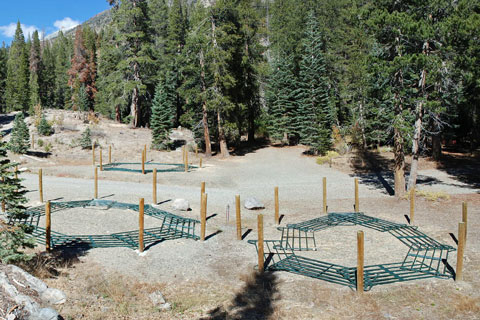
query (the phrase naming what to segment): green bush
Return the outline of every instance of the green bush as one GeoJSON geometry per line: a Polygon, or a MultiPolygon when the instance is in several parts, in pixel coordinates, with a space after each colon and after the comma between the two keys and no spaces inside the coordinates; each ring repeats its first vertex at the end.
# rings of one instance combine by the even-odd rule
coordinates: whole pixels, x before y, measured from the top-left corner
{"type": "Polygon", "coordinates": [[[91,148],[92,144],[91,136],[91,132],[89,127],[87,127],[85,131],[82,134],[80,141],[80,146],[83,148],[81,149],[86,149],[91,148]]]}
{"type": "Polygon", "coordinates": [[[53,134],[54,132],[53,128],[52,127],[48,122],[45,117],[46,116],[42,116],[42,117],[37,128],[37,131],[39,135],[44,136],[49,136],[53,134]]]}

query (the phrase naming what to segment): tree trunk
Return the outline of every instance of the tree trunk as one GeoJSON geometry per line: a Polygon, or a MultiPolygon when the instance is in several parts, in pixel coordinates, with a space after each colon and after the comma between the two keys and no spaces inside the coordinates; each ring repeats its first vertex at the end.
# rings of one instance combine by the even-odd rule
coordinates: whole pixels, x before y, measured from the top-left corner
{"type": "Polygon", "coordinates": [[[138,127],[139,125],[139,107],[138,103],[139,97],[138,92],[138,88],[135,87],[133,90],[132,96],[132,100],[130,108],[130,113],[132,117],[132,126],[134,127],[138,127]]]}
{"type": "Polygon", "coordinates": [[[399,129],[394,127],[394,160],[395,164],[394,169],[394,192],[396,197],[402,197],[405,193],[405,175],[404,177],[405,158],[403,148],[403,138],[399,129]]]}
{"type": "Polygon", "coordinates": [[[436,161],[440,160],[442,152],[441,145],[441,137],[440,133],[439,133],[432,136],[432,156],[435,161],[436,161]]]}
{"type": "Polygon", "coordinates": [[[204,131],[205,151],[205,155],[210,158],[212,154],[211,149],[211,144],[210,140],[208,123],[207,112],[206,94],[205,71],[205,65],[203,51],[202,49],[200,52],[201,80],[202,92],[203,93],[202,102],[202,111],[203,115],[202,119],[204,131]]]}
{"type": "Polygon", "coordinates": [[[359,114],[360,122],[360,126],[362,138],[362,144],[363,150],[366,150],[367,148],[366,138],[365,131],[364,111],[363,101],[361,101],[359,106],[359,110],[360,116],[359,114]]]}
{"type": "Polygon", "coordinates": [[[419,153],[420,149],[419,146],[421,134],[422,127],[423,111],[423,102],[418,102],[415,114],[416,116],[415,126],[415,130],[414,135],[412,141],[412,158],[409,177],[408,182],[408,190],[416,186],[416,183],[418,171],[418,165],[419,153]]]}
{"type": "Polygon", "coordinates": [[[121,122],[121,118],[120,107],[118,106],[116,106],[115,111],[115,115],[116,121],[120,123],[121,122]]]}
{"type": "Polygon", "coordinates": [[[227,157],[230,155],[229,153],[224,130],[222,123],[221,113],[218,109],[217,114],[218,128],[219,138],[220,152],[222,156],[223,157],[227,157]]]}

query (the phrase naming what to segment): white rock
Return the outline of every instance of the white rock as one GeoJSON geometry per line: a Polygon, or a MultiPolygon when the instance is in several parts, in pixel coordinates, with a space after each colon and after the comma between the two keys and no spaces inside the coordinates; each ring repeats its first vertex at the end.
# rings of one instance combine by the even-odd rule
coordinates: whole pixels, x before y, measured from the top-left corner
{"type": "Polygon", "coordinates": [[[167,302],[168,303],[163,304],[159,306],[159,309],[163,311],[171,310],[171,304],[167,302]]]}
{"type": "Polygon", "coordinates": [[[54,309],[48,308],[41,308],[38,313],[34,314],[32,314],[29,318],[29,320],[55,320],[59,319],[59,315],[54,309]]]}
{"type": "Polygon", "coordinates": [[[48,288],[48,289],[44,291],[41,295],[41,299],[49,303],[50,304],[56,305],[65,303],[67,298],[64,292],[58,289],[52,288],[48,288]]]}
{"type": "Polygon", "coordinates": [[[41,280],[33,276],[22,269],[18,267],[13,265],[9,265],[12,271],[21,274],[25,280],[27,285],[32,289],[39,293],[40,294],[46,290],[48,288],[46,284],[41,280]]]}
{"type": "Polygon", "coordinates": [[[262,203],[257,199],[253,197],[249,197],[251,198],[247,198],[244,202],[244,206],[245,208],[250,210],[263,209],[265,208],[264,204],[262,203]]]}
{"type": "Polygon", "coordinates": [[[165,304],[166,302],[163,295],[160,291],[155,291],[149,295],[149,297],[152,302],[154,306],[157,306],[165,304]]]}
{"type": "Polygon", "coordinates": [[[190,208],[189,202],[187,200],[183,199],[175,199],[172,204],[172,207],[177,210],[184,211],[188,211],[190,208]]]}

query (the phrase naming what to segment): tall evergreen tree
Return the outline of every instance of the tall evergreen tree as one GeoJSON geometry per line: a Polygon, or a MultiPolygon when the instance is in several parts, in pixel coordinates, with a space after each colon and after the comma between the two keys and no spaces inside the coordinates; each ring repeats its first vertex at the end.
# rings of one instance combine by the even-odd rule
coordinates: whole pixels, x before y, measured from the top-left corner
{"type": "Polygon", "coordinates": [[[5,97],[8,110],[16,110],[27,111],[29,106],[29,88],[28,84],[29,80],[29,75],[28,52],[25,43],[25,39],[21,27],[20,22],[18,22],[14,38],[9,51],[9,55],[7,63],[7,79],[5,97]]]}
{"type": "Polygon", "coordinates": [[[53,52],[55,57],[55,106],[62,109],[70,105],[70,100],[72,95],[68,83],[69,77],[67,72],[70,68],[71,47],[70,40],[64,36],[61,30],[58,37],[55,42],[53,48],[53,52]]]}
{"type": "Polygon", "coordinates": [[[333,118],[333,111],[329,102],[328,91],[329,84],[324,61],[323,45],[317,19],[312,10],[309,13],[304,39],[302,40],[303,48],[303,52],[300,63],[300,70],[297,84],[298,88],[295,93],[298,106],[297,121],[301,126],[299,131],[300,135],[300,142],[310,146],[315,153],[325,154],[331,145],[331,138],[333,118]]]}
{"type": "Polygon", "coordinates": [[[44,69],[41,54],[40,39],[39,41],[38,31],[33,32],[32,44],[30,50],[29,64],[30,68],[30,79],[29,83],[30,93],[30,111],[33,111],[33,107],[37,105],[41,104],[41,87],[43,86],[42,79],[44,69]]]}
{"type": "Polygon", "coordinates": [[[168,146],[169,130],[174,126],[176,96],[174,83],[172,75],[167,74],[166,79],[160,81],[157,85],[154,98],[152,104],[152,113],[150,121],[150,126],[152,130],[152,145],[158,149],[166,149],[168,146]]]}
{"type": "Polygon", "coordinates": [[[3,42],[1,47],[0,48],[0,113],[2,113],[6,111],[5,93],[6,89],[7,73],[7,68],[8,52],[4,42],[3,42]]]}
{"type": "Polygon", "coordinates": [[[42,57],[43,67],[42,80],[40,84],[40,98],[42,106],[49,107],[55,107],[55,84],[56,80],[55,67],[55,57],[52,51],[51,44],[48,42],[44,42],[43,45],[42,57]]]}
{"type": "MultiPolygon", "coordinates": [[[[25,207],[24,205],[27,201],[25,195],[27,191],[22,187],[20,178],[15,178],[14,169],[17,164],[11,162],[7,155],[7,143],[0,139],[0,179],[3,183],[0,183],[0,202],[4,203],[9,219],[19,219],[24,218],[25,207]]],[[[24,248],[32,248],[34,245],[34,238],[26,238],[25,234],[29,231],[25,225],[12,223],[8,224],[0,218],[0,262],[5,263],[10,263],[29,259],[28,255],[20,250],[24,248]]]]}
{"type": "Polygon", "coordinates": [[[30,137],[29,130],[24,120],[23,112],[19,112],[15,117],[11,133],[11,137],[8,146],[11,151],[15,153],[21,154],[25,154],[27,152],[30,145],[30,137]]]}
{"type": "Polygon", "coordinates": [[[144,0],[122,0],[118,8],[114,10],[113,18],[115,26],[118,31],[117,40],[117,44],[123,55],[123,59],[118,62],[117,68],[122,74],[124,79],[123,83],[125,91],[129,93],[131,123],[135,128],[146,124],[150,113],[150,106],[148,102],[149,90],[154,74],[152,67],[154,65],[149,16],[148,18],[147,2],[144,0]]]}

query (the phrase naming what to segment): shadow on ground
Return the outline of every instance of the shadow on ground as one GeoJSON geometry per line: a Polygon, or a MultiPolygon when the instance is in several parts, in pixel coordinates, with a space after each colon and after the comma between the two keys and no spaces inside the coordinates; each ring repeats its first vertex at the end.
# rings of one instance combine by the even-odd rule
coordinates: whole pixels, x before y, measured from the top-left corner
{"type": "Polygon", "coordinates": [[[246,142],[248,141],[243,141],[239,143],[235,146],[233,151],[231,153],[232,155],[239,156],[244,156],[249,153],[253,153],[258,150],[261,149],[265,148],[269,146],[269,142],[267,140],[263,139],[256,139],[254,143],[246,142]]]}
{"type": "Polygon", "coordinates": [[[244,287],[234,298],[227,309],[224,307],[218,307],[210,311],[207,317],[201,319],[206,320],[222,320],[226,319],[247,320],[267,320],[273,313],[274,309],[273,302],[278,299],[278,280],[276,275],[272,272],[255,272],[248,279],[244,287]]]}
{"type": "Polygon", "coordinates": [[[472,156],[468,153],[443,153],[437,165],[438,169],[445,172],[450,175],[455,179],[468,185],[472,188],[480,189],[480,159],[472,156]]]}

